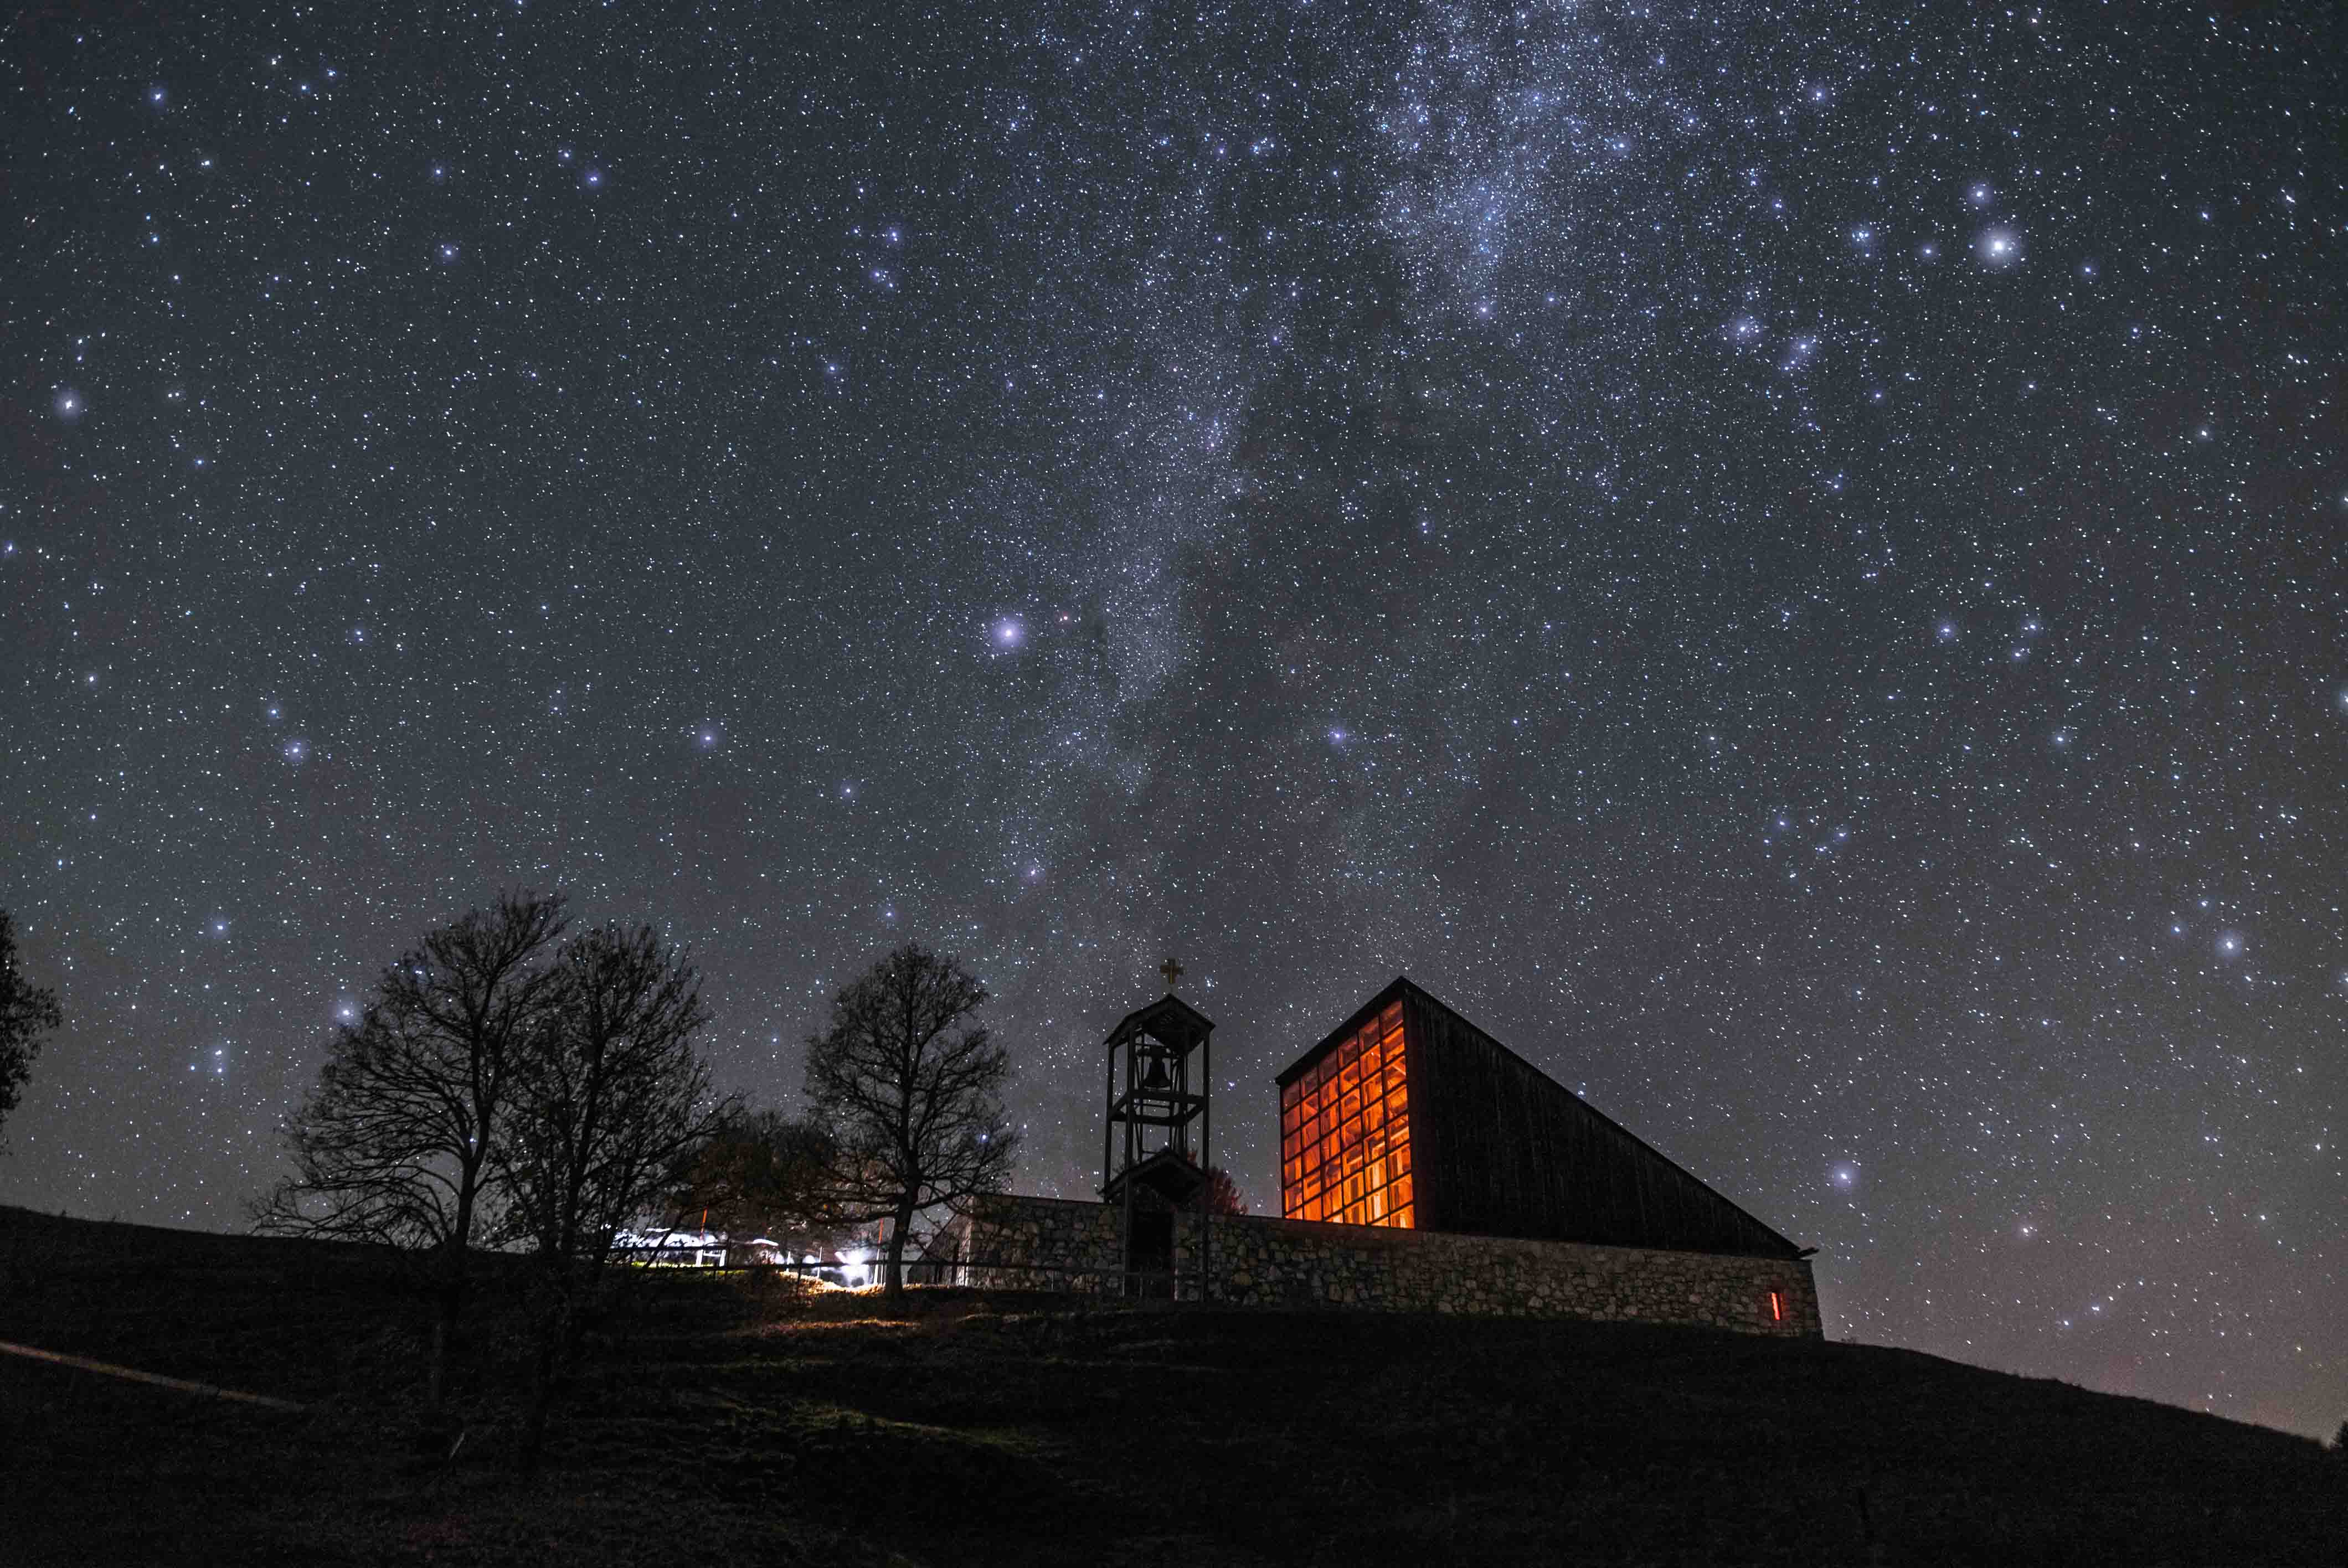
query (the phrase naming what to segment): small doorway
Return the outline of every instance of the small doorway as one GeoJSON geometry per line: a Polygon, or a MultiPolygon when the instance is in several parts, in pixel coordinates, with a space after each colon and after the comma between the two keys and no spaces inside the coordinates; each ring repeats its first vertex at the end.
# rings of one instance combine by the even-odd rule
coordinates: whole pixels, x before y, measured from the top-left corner
{"type": "Polygon", "coordinates": [[[1126,1295],[1167,1300],[1173,1297],[1174,1237],[1174,1215],[1169,1210],[1137,1209],[1131,1217],[1132,1229],[1128,1256],[1126,1295]]]}

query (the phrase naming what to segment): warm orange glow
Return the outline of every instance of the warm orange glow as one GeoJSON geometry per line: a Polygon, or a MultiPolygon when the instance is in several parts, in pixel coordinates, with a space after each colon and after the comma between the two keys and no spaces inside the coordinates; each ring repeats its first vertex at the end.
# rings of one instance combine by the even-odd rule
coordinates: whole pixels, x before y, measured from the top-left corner
{"type": "Polygon", "coordinates": [[[1783,1321],[1783,1315],[1780,1296],[1777,1291],[1770,1291],[1769,1296],[1774,1321],[1783,1321]]]}
{"type": "Polygon", "coordinates": [[[1397,1002],[1321,1060],[1282,1091],[1282,1212],[1287,1218],[1409,1228],[1415,1225],[1401,1007],[1397,1002]]]}

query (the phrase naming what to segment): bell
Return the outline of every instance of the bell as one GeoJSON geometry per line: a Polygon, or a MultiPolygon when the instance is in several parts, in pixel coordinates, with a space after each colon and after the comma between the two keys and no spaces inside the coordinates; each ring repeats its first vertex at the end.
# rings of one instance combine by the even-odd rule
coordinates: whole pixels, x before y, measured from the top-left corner
{"type": "Polygon", "coordinates": [[[1163,1092],[1171,1087],[1164,1056],[1153,1054],[1149,1058],[1142,1081],[1142,1087],[1146,1090],[1163,1092]]]}

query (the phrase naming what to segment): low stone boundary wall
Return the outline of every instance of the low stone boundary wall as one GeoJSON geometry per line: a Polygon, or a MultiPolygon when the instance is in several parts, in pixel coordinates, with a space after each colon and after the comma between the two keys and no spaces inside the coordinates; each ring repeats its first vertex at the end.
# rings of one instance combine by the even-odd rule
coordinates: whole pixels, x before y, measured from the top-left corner
{"type": "MultiPolygon", "coordinates": [[[[1210,1226],[1211,1296],[1218,1303],[1665,1323],[1794,1337],[1824,1337],[1809,1261],[1622,1247],[1236,1216],[1217,1218],[1210,1226]]],[[[1102,1204],[1006,1194],[983,1201],[963,1225],[963,1277],[975,1286],[1116,1293],[1121,1289],[1120,1211],[1102,1204]]],[[[1177,1228],[1177,1270],[1190,1295],[1196,1276],[1196,1219],[1185,1214],[1177,1228]]]]}
{"type": "Polygon", "coordinates": [[[964,1283],[987,1288],[1026,1288],[1117,1294],[1123,1257],[1120,1243],[1121,1211],[1106,1204],[1015,1195],[983,1198],[965,1219],[956,1222],[964,1283]]]}

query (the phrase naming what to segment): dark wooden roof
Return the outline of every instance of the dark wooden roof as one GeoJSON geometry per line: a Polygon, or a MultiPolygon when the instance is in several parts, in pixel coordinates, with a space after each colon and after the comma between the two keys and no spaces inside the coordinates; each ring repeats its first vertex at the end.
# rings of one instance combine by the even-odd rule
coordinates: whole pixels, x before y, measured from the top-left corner
{"type": "Polygon", "coordinates": [[[1207,1178],[1197,1163],[1177,1151],[1162,1148],[1128,1168],[1116,1173],[1102,1190],[1105,1202],[1120,1203],[1127,1182],[1132,1181],[1138,1196],[1146,1194],[1170,1206],[1179,1207],[1193,1196],[1207,1178]]]}
{"type": "Polygon", "coordinates": [[[1170,993],[1126,1015],[1111,1030],[1106,1040],[1111,1046],[1134,1034],[1146,1034],[1185,1052],[1214,1030],[1213,1021],[1170,993]]]}
{"type": "Polygon", "coordinates": [[[1432,1230],[1788,1257],[1803,1250],[1406,978],[1399,976],[1278,1077],[1283,1088],[1390,1005],[1404,1004],[1418,1226],[1432,1230]]]}

